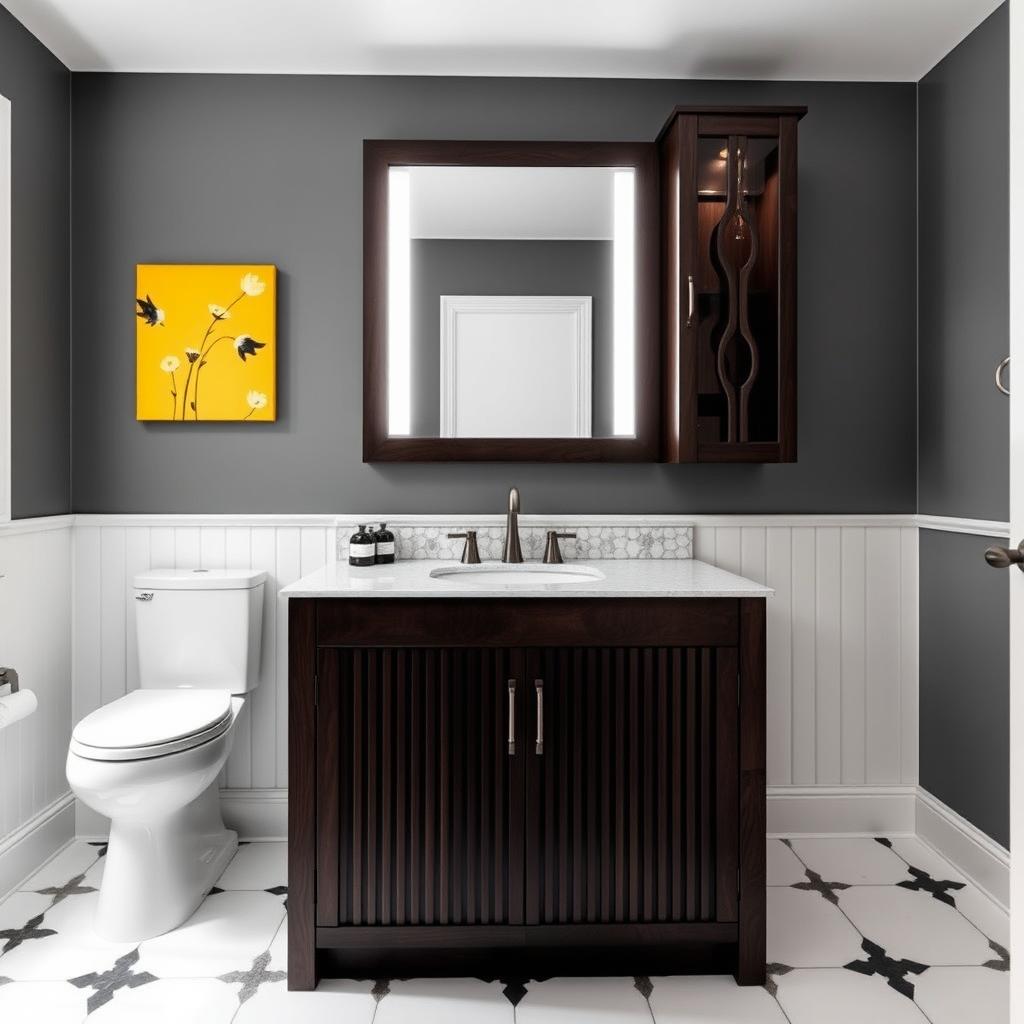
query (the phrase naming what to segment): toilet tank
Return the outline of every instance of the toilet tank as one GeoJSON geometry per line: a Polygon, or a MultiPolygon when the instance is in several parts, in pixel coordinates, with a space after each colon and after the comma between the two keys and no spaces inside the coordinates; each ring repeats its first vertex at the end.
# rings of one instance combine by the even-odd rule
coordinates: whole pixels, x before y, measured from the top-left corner
{"type": "Polygon", "coordinates": [[[133,577],[140,688],[228,689],[234,694],[242,694],[257,687],[259,678],[265,572],[256,570],[154,569],[133,577]]]}

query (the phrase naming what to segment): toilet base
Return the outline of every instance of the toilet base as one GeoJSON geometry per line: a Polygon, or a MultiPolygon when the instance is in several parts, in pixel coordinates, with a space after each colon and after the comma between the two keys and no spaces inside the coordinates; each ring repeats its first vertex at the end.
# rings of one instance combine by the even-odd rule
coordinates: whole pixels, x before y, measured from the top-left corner
{"type": "Polygon", "coordinates": [[[119,817],[112,820],[108,848],[94,926],[101,937],[111,941],[138,942],[164,933],[179,926],[194,912],[229,863],[238,846],[237,833],[225,827],[220,808],[218,785],[216,778],[197,798],[176,812],[161,818],[119,817]]]}

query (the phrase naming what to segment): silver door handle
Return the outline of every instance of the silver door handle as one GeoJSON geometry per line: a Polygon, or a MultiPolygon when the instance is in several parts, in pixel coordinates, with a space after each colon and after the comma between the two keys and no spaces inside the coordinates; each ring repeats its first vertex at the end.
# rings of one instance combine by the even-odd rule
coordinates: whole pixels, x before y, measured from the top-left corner
{"type": "Polygon", "coordinates": [[[692,274],[688,276],[688,318],[686,324],[687,327],[692,327],[694,323],[695,311],[695,288],[694,277],[692,274]]]}
{"type": "Polygon", "coordinates": [[[1004,373],[1010,362],[1010,357],[1006,356],[997,366],[995,373],[995,386],[1004,395],[1009,396],[1010,392],[1003,382],[1002,378],[1004,373]]]}
{"type": "Polygon", "coordinates": [[[516,753],[515,732],[515,703],[516,685],[515,680],[511,679],[508,682],[508,754],[513,757],[516,753]]]}
{"type": "Polygon", "coordinates": [[[536,755],[542,755],[544,751],[544,707],[543,703],[544,685],[542,680],[538,679],[535,682],[537,700],[536,719],[536,755]]]}
{"type": "Polygon", "coordinates": [[[984,555],[986,562],[993,568],[1007,568],[1014,564],[1024,572],[1024,540],[1015,548],[1010,548],[995,546],[987,548],[984,555]]]}

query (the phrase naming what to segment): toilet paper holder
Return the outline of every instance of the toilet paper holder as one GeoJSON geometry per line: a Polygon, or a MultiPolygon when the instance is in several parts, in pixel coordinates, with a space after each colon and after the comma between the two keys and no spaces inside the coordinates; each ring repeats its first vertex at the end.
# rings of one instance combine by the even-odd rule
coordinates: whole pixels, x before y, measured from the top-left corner
{"type": "Polygon", "coordinates": [[[19,691],[19,676],[15,669],[7,667],[0,667],[0,696],[9,696],[19,691]],[[2,692],[6,686],[10,686],[10,690],[6,693],[2,692]]]}

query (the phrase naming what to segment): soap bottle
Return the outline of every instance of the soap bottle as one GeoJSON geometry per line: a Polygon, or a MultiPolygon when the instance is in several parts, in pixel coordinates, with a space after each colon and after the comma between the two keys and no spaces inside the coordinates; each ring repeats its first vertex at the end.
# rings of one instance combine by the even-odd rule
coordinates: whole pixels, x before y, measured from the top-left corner
{"type": "Polygon", "coordinates": [[[386,529],[386,523],[381,522],[380,527],[374,535],[376,560],[377,564],[392,564],[395,560],[395,539],[394,534],[386,529]]]}
{"type": "Polygon", "coordinates": [[[375,562],[375,545],[373,535],[368,532],[365,525],[361,524],[355,533],[350,537],[349,546],[349,564],[355,566],[372,566],[375,562]]]}

